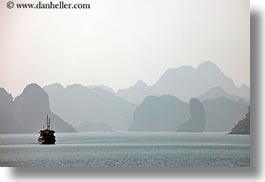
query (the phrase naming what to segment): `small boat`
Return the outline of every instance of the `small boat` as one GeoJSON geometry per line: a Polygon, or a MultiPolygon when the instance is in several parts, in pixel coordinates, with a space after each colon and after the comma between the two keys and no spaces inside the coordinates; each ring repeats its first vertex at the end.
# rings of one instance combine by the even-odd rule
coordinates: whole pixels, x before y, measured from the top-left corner
{"type": "Polygon", "coordinates": [[[40,130],[39,134],[40,134],[39,138],[38,139],[38,143],[41,144],[55,144],[56,140],[55,139],[54,133],[56,132],[53,130],[51,130],[50,119],[48,116],[47,114],[47,126],[45,130],[43,126],[43,130],[40,130]]]}

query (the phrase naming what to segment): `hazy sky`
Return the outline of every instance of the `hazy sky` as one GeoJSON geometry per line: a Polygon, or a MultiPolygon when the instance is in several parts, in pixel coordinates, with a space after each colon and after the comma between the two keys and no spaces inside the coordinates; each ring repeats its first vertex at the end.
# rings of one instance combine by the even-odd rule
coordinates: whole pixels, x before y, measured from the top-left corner
{"type": "MultiPolygon", "coordinates": [[[[168,69],[184,65],[196,66],[204,61],[211,61],[218,65],[225,74],[233,79],[238,86],[245,84],[249,85],[250,77],[250,53],[249,0],[243,0],[107,0],[79,0],[79,2],[91,4],[91,10],[36,10],[6,9],[6,1],[0,1],[0,87],[5,87],[11,94],[18,95],[27,84],[35,82],[42,86],[56,82],[66,85],[74,83],[80,83],[84,85],[104,84],[115,89],[124,88],[134,85],[137,80],[143,80],[150,85],[157,81],[160,76],[168,69]]],[[[73,3],[78,1],[74,0],[68,1],[73,3]]],[[[17,0],[13,2],[23,2],[17,0]]]]}

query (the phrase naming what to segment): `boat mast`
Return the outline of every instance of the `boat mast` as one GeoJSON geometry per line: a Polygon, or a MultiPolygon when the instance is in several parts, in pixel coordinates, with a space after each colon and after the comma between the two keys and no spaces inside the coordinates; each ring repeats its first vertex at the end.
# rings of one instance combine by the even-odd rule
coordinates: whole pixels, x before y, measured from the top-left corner
{"type": "Polygon", "coordinates": [[[47,129],[49,129],[49,119],[48,114],[46,119],[47,121],[47,129]]]}
{"type": "Polygon", "coordinates": [[[49,123],[48,128],[50,131],[50,119],[49,117],[49,123]]]}

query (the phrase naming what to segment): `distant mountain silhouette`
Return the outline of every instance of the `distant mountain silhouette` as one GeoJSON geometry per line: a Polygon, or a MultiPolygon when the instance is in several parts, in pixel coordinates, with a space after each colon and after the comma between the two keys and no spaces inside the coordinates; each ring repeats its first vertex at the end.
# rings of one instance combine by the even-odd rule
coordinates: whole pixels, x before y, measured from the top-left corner
{"type": "Polygon", "coordinates": [[[173,96],[167,95],[158,97],[150,96],[145,99],[136,109],[134,113],[134,122],[130,129],[130,130],[135,131],[176,131],[176,129],[182,122],[186,120],[190,117],[188,104],[184,102],[173,96]]]}
{"type": "Polygon", "coordinates": [[[231,129],[236,123],[238,121],[244,118],[246,113],[247,113],[248,104],[243,101],[244,100],[235,101],[231,99],[222,97],[219,97],[215,99],[211,99],[202,101],[203,106],[205,111],[206,121],[205,127],[205,131],[214,132],[229,132],[231,129]]]}
{"type": "Polygon", "coordinates": [[[82,122],[79,126],[77,130],[81,132],[95,131],[97,132],[112,131],[112,127],[104,122],[97,122],[95,123],[87,121],[83,121],[85,122],[82,122]]]}
{"type": "Polygon", "coordinates": [[[238,95],[239,96],[247,99],[250,100],[250,87],[246,85],[241,85],[241,87],[237,90],[239,91],[235,93],[231,93],[231,94],[238,95]]]}
{"type": "Polygon", "coordinates": [[[250,134],[250,108],[244,119],[240,120],[233,128],[229,134],[250,134]]]}
{"type": "Polygon", "coordinates": [[[19,129],[17,126],[17,124],[14,115],[14,105],[12,95],[6,92],[6,90],[2,88],[0,88],[0,133],[10,133],[11,131],[16,133],[19,129]]]}
{"type": "Polygon", "coordinates": [[[237,101],[228,98],[222,97],[218,97],[213,99],[205,100],[201,102],[196,98],[191,99],[189,104],[180,100],[174,96],[166,95],[158,97],[152,96],[147,97],[136,109],[134,113],[134,121],[129,130],[136,131],[172,131],[199,132],[203,131],[210,132],[229,132],[236,122],[244,118],[247,111],[248,103],[246,103],[241,99],[237,101]]]}
{"type": "MultiPolygon", "coordinates": [[[[169,94],[174,95],[184,100],[190,99],[192,97],[197,97],[206,92],[211,88],[216,87],[220,87],[224,89],[227,93],[241,96],[242,92],[242,88],[235,87],[233,80],[224,75],[218,67],[214,64],[210,62],[205,62],[201,64],[196,68],[193,68],[189,66],[184,66],[174,69],[170,69],[164,73],[157,83],[154,84],[153,89],[156,94],[169,94]]],[[[244,86],[243,89],[247,89],[244,86]]]]}
{"type": "MultiPolygon", "coordinates": [[[[48,96],[44,90],[36,84],[29,84],[23,91],[23,93],[10,102],[10,95],[8,100],[9,106],[1,104],[1,108],[4,107],[8,107],[5,109],[12,113],[11,116],[12,119],[8,121],[10,125],[4,129],[3,129],[2,133],[35,133],[42,129],[47,113],[51,119],[51,125],[53,129],[57,132],[75,132],[74,128],[52,112],[49,107],[49,100],[48,96]],[[11,107],[12,104],[12,109],[11,107]]],[[[1,114],[1,121],[3,116],[1,114]]],[[[1,129],[2,127],[2,120],[1,122],[1,129]]]]}
{"type": "Polygon", "coordinates": [[[111,126],[113,130],[128,130],[128,127],[131,126],[133,113],[136,106],[125,100],[117,96],[98,87],[90,89],[78,84],[70,85],[65,88],[59,84],[54,84],[44,87],[44,89],[48,94],[50,98],[51,109],[74,126],[78,126],[81,122],[86,121],[99,122],[103,121],[107,124],[111,126]]]}
{"type": "Polygon", "coordinates": [[[186,132],[202,132],[204,131],[205,123],[205,114],[203,106],[201,102],[196,98],[192,98],[189,103],[190,113],[191,116],[189,120],[184,123],[180,126],[179,127],[177,131],[186,132]]]}
{"type": "Polygon", "coordinates": [[[77,127],[81,124],[94,128],[106,127],[110,126],[115,131],[125,131],[129,129],[135,131],[175,131],[179,127],[178,131],[202,131],[203,121],[203,109],[205,114],[205,131],[229,132],[236,123],[244,118],[249,104],[250,90],[248,86],[244,85],[238,87],[234,84],[233,80],[223,74],[221,70],[214,64],[210,62],[204,62],[196,68],[188,66],[182,66],[174,69],[172,68],[167,70],[154,85],[150,86],[140,80],[132,87],[125,89],[119,89],[116,94],[110,87],[102,85],[83,86],[78,84],[69,85],[65,88],[59,84],[48,85],[42,89],[36,84],[32,84],[26,87],[21,95],[14,99],[4,89],[0,89],[0,111],[1,133],[20,132],[35,132],[40,129],[45,119],[46,113],[50,115],[53,125],[58,132],[67,132],[74,131],[72,126],[63,121],[64,120],[77,127]],[[192,99],[189,106],[187,102],[192,98],[198,98],[200,102],[196,99],[192,99]],[[62,119],[52,113],[54,112],[59,115],[62,119]]]}
{"type": "Polygon", "coordinates": [[[205,94],[198,97],[200,101],[211,99],[214,99],[219,97],[223,97],[231,99],[235,101],[239,101],[241,98],[244,102],[249,103],[249,100],[245,98],[234,95],[230,95],[225,92],[221,87],[215,87],[213,88],[212,88],[205,93],[205,94]]]}
{"type": "Polygon", "coordinates": [[[103,85],[92,85],[88,86],[85,86],[89,89],[92,89],[97,88],[97,87],[102,89],[113,94],[115,94],[114,90],[110,87],[103,85]]]}
{"type": "Polygon", "coordinates": [[[220,69],[213,63],[209,62],[204,62],[196,68],[189,66],[182,66],[174,69],[172,68],[167,70],[154,85],[148,86],[145,84],[137,84],[133,87],[126,89],[118,90],[117,95],[129,101],[137,104],[143,102],[144,98],[151,95],[155,96],[166,95],[173,95],[182,100],[187,101],[191,98],[200,96],[206,93],[210,89],[214,87],[219,87],[223,88],[225,92],[230,95],[237,95],[237,96],[249,99],[250,97],[250,90],[248,86],[243,85],[239,88],[235,85],[232,79],[224,75],[220,69]]]}
{"type": "Polygon", "coordinates": [[[151,87],[147,86],[146,83],[140,80],[134,85],[134,86],[127,89],[121,89],[117,91],[116,95],[128,101],[136,104],[140,104],[146,97],[151,95],[151,87]]]}

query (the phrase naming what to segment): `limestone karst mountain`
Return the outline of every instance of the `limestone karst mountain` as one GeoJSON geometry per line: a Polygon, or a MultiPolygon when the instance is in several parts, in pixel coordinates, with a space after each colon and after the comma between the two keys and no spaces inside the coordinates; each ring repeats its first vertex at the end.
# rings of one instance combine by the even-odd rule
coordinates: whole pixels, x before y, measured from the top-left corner
{"type": "Polygon", "coordinates": [[[249,110],[244,119],[241,120],[234,126],[229,134],[250,134],[250,107],[249,110]]]}
{"type": "Polygon", "coordinates": [[[191,115],[189,120],[184,123],[180,126],[178,127],[177,131],[184,132],[202,132],[204,131],[205,123],[206,117],[205,119],[205,114],[203,106],[201,102],[196,98],[192,98],[189,103],[190,115],[191,115]]]}
{"type": "Polygon", "coordinates": [[[136,84],[133,86],[127,89],[121,89],[117,91],[116,95],[126,100],[127,100],[132,103],[139,104],[148,96],[150,96],[152,94],[151,87],[147,85],[146,84],[146,83],[140,80],[138,80],[136,84]]]}
{"type": "Polygon", "coordinates": [[[132,131],[175,131],[178,126],[184,121],[188,119],[190,115],[189,112],[189,108],[188,104],[184,102],[173,96],[167,95],[158,97],[150,96],[145,99],[136,109],[134,113],[134,122],[130,129],[132,131]]]}
{"type": "Polygon", "coordinates": [[[210,89],[204,94],[199,96],[198,99],[201,101],[212,99],[214,99],[220,97],[228,98],[235,101],[243,100],[244,102],[248,103],[250,102],[249,99],[243,98],[245,97],[240,97],[236,95],[230,95],[225,92],[221,87],[214,87],[210,89]]]}
{"type": "MultiPolygon", "coordinates": [[[[183,100],[187,100],[193,97],[197,97],[205,93],[210,89],[214,87],[221,87],[229,94],[241,96],[242,92],[242,88],[238,88],[234,83],[232,79],[223,74],[221,70],[213,63],[209,62],[205,62],[201,64],[196,68],[188,66],[182,66],[175,69],[171,69],[167,70],[153,86],[153,92],[156,94],[169,94],[174,95],[183,100]]],[[[242,96],[248,98],[250,96],[242,96]]],[[[243,89],[247,89],[244,86],[243,89]]]]}
{"type": "Polygon", "coordinates": [[[0,88],[0,133],[10,133],[10,131],[15,132],[19,131],[19,129],[17,126],[16,121],[14,115],[14,104],[12,95],[7,92],[4,88],[0,88]]]}
{"type": "MultiPolygon", "coordinates": [[[[58,116],[53,113],[50,109],[49,104],[49,100],[48,96],[44,90],[36,84],[30,84],[23,90],[22,94],[15,98],[14,101],[10,102],[10,96],[9,99],[9,104],[13,105],[11,110],[10,106],[5,109],[12,113],[12,117],[13,119],[9,121],[10,126],[3,129],[5,133],[35,133],[42,129],[47,113],[51,119],[52,128],[58,132],[75,132],[74,128],[70,125],[64,121],[58,116]]],[[[8,107],[5,105],[1,104],[1,107],[8,107]]],[[[1,127],[2,129],[2,115],[1,117],[1,127]]]]}
{"type": "Polygon", "coordinates": [[[234,125],[240,120],[244,118],[246,113],[247,113],[248,107],[248,103],[245,103],[243,100],[235,101],[231,99],[222,97],[219,97],[215,99],[211,99],[202,101],[203,106],[205,111],[206,120],[205,127],[205,131],[210,132],[229,132],[234,125]]]}
{"type": "Polygon", "coordinates": [[[239,92],[234,93],[234,94],[239,96],[243,98],[245,98],[249,100],[250,100],[250,87],[246,85],[241,85],[241,86],[238,91],[239,92]]]}
{"type": "MultiPolygon", "coordinates": [[[[99,88],[89,89],[79,85],[73,85],[65,88],[58,84],[53,85],[48,88],[53,104],[51,110],[48,96],[37,84],[31,84],[25,88],[22,94],[13,100],[12,96],[3,89],[0,89],[0,111],[1,133],[24,133],[35,132],[42,128],[43,123],[47,114],[51,116],[52,123],[57,132],[73,132],[74,128],[65,122],[52,112],[53,111],[67,118],[66,121],[71,121],[73,125],[78,126],[81,122],[77,121],[90,121],[93,123],[99,123],[104,121],[105,126],[110,126],[113,130],[120,131],[128,130],[139,131],[174,131],[184,122],[190,119],[189,104],[180,100],[173,96],[167,95],[158,97],[152,96],[147,97],[138,107],[114,95],[99,88]]],[[[203,106],[205,113],[206,122],[204,131],[215,132],[229,132],[232,127],[236,125],[236,121],[242,120],[247,112],[248,103],[241,99],[236,102],[233,98],[221,97],[206,99],[202,101],[203,106]]]]}
{"type": "Polygon", "coordinates": [[[139,131],[175,131],[179,126],[185,122],[190,123],[194,121],[190,115],[188,101],[192,98],[198,98],[202,103],[205,113],[205,131],[229,132],[236,122],[244,118],[249,104],[249,87],[244,85],[237,87],[234,83],[232,79],[223,74],[221,70],[214,64],[210,62],[204,62],[195,68],[188,66],[184,66],[168,69],[155,84],[149,86],[142,81],[138,81],[134,86],[127,89],[119,89],[116,94],[111,88],[101,85],[84,86],[77,84],[70,85],[64,88],[61,84],[54,84],[43,87],[47,94],[34,83],[26,87],[22,94],[13,100],[12,96],[3,89],[0,89],[0,120],[2,127],[0,132],[11,131],[7,128],[11,127],[12,132],[32,132],[33,130],[28,131],[25,123],[29,122],[34,128],[39,128],[39,123],[30,123],[34,120],[43,121],[47,113],[51,115],[51,119],[56,121],[53,123],[60,128],[60,123],[64,126],[61,132],[73,130],[72,126],[68,125],[63,120],[78,128],[81,122],[88,121],[94,123],[98,123],[103,122],[115,131],[125,131],[129,129],[139,131]],[[56,116],[53,112],[61,117],[56,116]]]}
{"type": "Polygon", "coordinates": [[[152,96],[147,97],[136,109],[134,113],[134,121],[129,130],[136,131],[171,131],[200,132],[204,131],[209,132],[229,132],[236,122],[244,118],[247,111],[248,103],[246,103],[242,100],[235,101],[231,99],[222,97],[218,97],[214,99],[205,100],[201,102],[196,98],[191,99],[189,104],[180,100],[174,96],[166,95],[158,97],[152,96]]]}
{"type": "Polygon", "coordinates": [[[187,101],[194,97],[198,97],[204,94],[212,88],[216,87],[220,87],[229,95],[233,95],[241,97],[248,99],[250,98],[250,90],[248,86],[244,85],[237,87],[234,83],[232,79],[223,74],[221,70],[214,63],[208,62],[204,62],[196,68],[189,66],[181,66],[177,68],[171,68],[166,71],[153,86],[148,86],[144,83],[137,84],[134,86],[127,89],[118,90],[117,95],[133,103],[140,104],[147,96],[154,95],[152,96],[169,95],[173,95],[182,100],[187,101]]]}
{"type": "Polygon", "coordinates": [[[103,121],[107,124],[111,126],[113,130],[117,130],[122,131],[127,130],[132,123],[132,119],[134,110],[136,106],[133,104],[113,94],[102,89],[97,87],[90,89],[78,84],[70,85],[65,88],[59,84],[53,84],[44,87],[44,89],[48,94],[50,98],[50,102],[52,110],[62,117],[65,120],[69,121],[70,124],[77,126],[84,121],[99,122],[103,121]]]}
{"type": "Polygon", "coordinates": [[[114,90],[110,87],[103,85],[88,85],[90,86],[85,86],[89,89],[100,88],[104,90],[113,94],[115,94],[114,90]]]}

